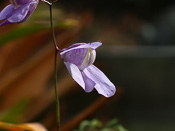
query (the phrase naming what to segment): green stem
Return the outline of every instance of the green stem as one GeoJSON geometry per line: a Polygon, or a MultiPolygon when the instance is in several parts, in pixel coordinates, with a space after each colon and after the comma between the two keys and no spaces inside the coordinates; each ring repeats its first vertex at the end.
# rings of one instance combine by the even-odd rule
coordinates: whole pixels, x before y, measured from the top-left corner
{"type": "Polygon", "coordinates": [[[56,50],[59,51],[60,51],[60,50],[57,45],[55,37],[54,28],[53,21],[52,8],[52,3],[49,4],[50,10],[50,17],[51,27],[52,33],[52,37],[55,47],[56,50]]]}
{"type": "Polygon", "coordinates": [[[53,3],[54,3],[58,0],[56,0],[51,3],[45,0],[40,0],[42,1],[48,5],[49,5],[50,9],[50,19],[51,25],[52,37],[55,49],[54,64],[54,86],[55,90],[56,104],[57,121],[57,131],[59,131],[60,125],[60,113],[59,100],[58,96],[57,83],[57,59],[58,51],[62,51],[58,48],[56,41],[54,30],[53,19],[52,11],[52,7],[53,3]]]}
{"type": "Polygon", "coordinates": [[[57,131],[59,131],[60,123],[60,113],[59,100],[58,96],[57,83],[57,56],[58,52],[55,48],[55,56],[54,60],[55,58],[54,63],[54,84],[55,92],[56,102],[56,106],[57,120],[57,131]]]}
{"type": "Polygon", "coordinates": [[[48,5],[50,6],[50,21],[51,23],[52,37],[55,48],[55,52],[54,63],[54,84],[55,92],[56,102],[56,106],[57,120],[57,131],[59,131],[60,125],[60,113],[59,100],[58,96],[57,83],[57,55],[59,50],[60,52],[60,50],[57,45],[54,31],[53,19],[52,12],[52,4],[48,5]]]}

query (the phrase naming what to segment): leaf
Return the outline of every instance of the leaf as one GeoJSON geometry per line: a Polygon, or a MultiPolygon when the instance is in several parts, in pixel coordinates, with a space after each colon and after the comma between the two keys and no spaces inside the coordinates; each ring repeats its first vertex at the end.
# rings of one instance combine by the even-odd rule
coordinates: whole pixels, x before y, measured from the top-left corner
{"type": "Polygon", "coordinates": [[[113,119],[106,123],[104,127],[103,125],[104,124],[100,121],[96,119],[90,121],[86,120],[85,120],[81,122],[78,130],[73,130],[76,131],[129,131],[125,129],[122,125],[118,124],[118,119],[113,119]]]}
{"type": "Polygon", "coordinates": [[[110,121],[106,123],[104,127],[107,128],[109,128],[115,126],[118,122],[118,120],[117,119],[114,119],[110,120],[110,121]]]}

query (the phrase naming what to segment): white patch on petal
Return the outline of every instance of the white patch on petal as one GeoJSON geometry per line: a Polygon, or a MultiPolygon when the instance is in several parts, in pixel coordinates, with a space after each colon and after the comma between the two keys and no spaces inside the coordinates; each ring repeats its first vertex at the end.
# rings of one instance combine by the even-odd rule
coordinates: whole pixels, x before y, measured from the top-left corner
{"type": "Polygon", "coordinates": [[[90,48],[89,47],[86,55],[80,67],[81,71],[82,70],[93,63],[95,59],[95,57],[92,49],[90,48]]]}
{"type": "Polygon", "coordinates": [[[64,62],[64,63],[66,66],[70,74],[75,81],[85,90],[85,85],[82,74],[76,65],[73,64],[68,62],[64,62]]]}
{"type": "MultiPolygon", "coordinates": [[[[89,63],[90,55],[90,48],[88,48],[88,50],[83,62],[81,66],[83,66],[83,67],[87,65],[89,63]]],[[[91,50],[92,50],[92,49],[91,48],[91,50]]]]}

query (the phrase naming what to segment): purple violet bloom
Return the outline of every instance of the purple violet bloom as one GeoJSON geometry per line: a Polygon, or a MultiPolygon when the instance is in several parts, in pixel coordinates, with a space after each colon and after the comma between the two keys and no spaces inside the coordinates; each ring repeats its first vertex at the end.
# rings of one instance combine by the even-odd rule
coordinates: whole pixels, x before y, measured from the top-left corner
{"type": "Polygon", "coordinates": [[[86,92],[90,92],[95,88],[98,92],[98,93],[103,95],[106,97],[110,97],[114,95],[116,91],[116,89],[113,83],[107,78],[103,72],[99,70],[96,66],[93,65],[94,62],[96,57],[96,53],[95,49],[101,45],[103,44],[99,42],[94,42],[92,43],[87,43],[89,44],[84,43],[80,43],[74,44],[69,47],[62,50],[60,54],[69,72],[72,77],[85,91],[86,92]]]}
{"type": "Polygon", "coordinates": [[[4,20],[1,24],[0,22],[0,26],[7,24],[18,23],[20,23],[26,21],[31,15],[36,8],[38,4],[39,0],[9,0],[10,2],[10,4],[5,7],[0,13],[0,21],[3,20],[4,20]]]}

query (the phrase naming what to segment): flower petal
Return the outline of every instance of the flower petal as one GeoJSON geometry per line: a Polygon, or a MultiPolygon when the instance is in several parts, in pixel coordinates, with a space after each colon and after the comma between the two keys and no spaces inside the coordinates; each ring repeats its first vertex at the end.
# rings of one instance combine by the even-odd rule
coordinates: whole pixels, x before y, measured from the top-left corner
{"type": "Polygon", "coordinates": [[[81,48],[79,49],[75,49],[65,53],[62,56],[61,54],[61,58],[66,62],[69,62],[76,65],[81,71],[83,70],[94,62],[96,57],[96,53],[95,50],[90,49],[92,48],[81,48]]]}
{"type": "Polygon", "coordinates": [[[86,48],[82,49],[76,49],[68,52],[61,56],[61,57],[65,62],[69,62],[74,64],[78,66],[80,66],[82,63],[88,51],[88,49],[84,49],[86,48]]]}
{"type": "Polygon", "coordinates": [[[90,66],[85,69],[84,70],[83,72],[85,73],[87,77],[94,81],[96,83],[95,88],[98,92],[100,94],[104,95],[106,97],[110,97],[114,95],[116,91],[116,89],[114,85],[105,75],[105,74],[96,67],[93,65],[90,66]]]}
{"type": "Polygon", "coordinates": [[[10,0],[10,2],[11,4],[16,6],[23,5],[28,4],[26,3],[37,2],[38,4],[38,0],[10,0]]]}
{"type": "Polygon", "coordinates": [[[0,13],[0,20],[7,19],[11,14],[12,16],[12,14],[14,11],[14,6],[10,4],[6,6],[0,13]]]}
{"type": "Polygon", "coordinates": [[[62,55],[69,51],[77,49],[86,48],[91,48],[95,50],[96,48],[102,45],[102,43],[98,42],[93,42],[91,43],[86,43],[88,44],[84,43],[77,43],[72,45],[67,48],[63,49],[61,53],[59,54],[62,55]]]}
{"type": "Polygon", "coordinates": [[[8,24],[13,24],[6,20],[4,21],[1,23],[0,22],[0,26],[8,24]]]}
{"type": "Polygon", "coordinates": [[[85,92],[91,92],[93,90],[96,83],[89,78],[84,71],[82,73],[85,84],[85,92]]]}
{"type": "Polygon", "coordinates": [[[10,16],[7,20],[12,23],[17,23],[25,21],[32,13],[33,12],[37,5],[37,3],[35,2],[31,2],[31,3],[24,5],[16,9],[11,17],[10,16]],[[30,11],[31,9],[29,8],[32,8],[32,11],[30,11]],[[33,8],[34,6],[34,9],[33,8]]]}
{"type": "Polygon", "coordinates": [[[37,0],[34,1],[36,2],[31,2],[30,5],[29,12],[25,18],[23,19],[25,20],[29,18],[32,14],[36,8],[38,4],[39,1],[37,0]]]}
{"type": "Polygon", "coordinates": [[[82,62],[81,66],[79,68],[80,70],[84,70],[84,69],[92,64],[93,64],[94,60],[95,62],[96,55],[96,51],[91,49],[91,48],[86,49],[88,50],[86,56],[85,58],[84,56],[84,60],[82,62]]]}
{"type": "Polygon", "coordinates": [[[85,85],[82,74],[81,73],[77,66],[73,64],[68,62],[64,62],[70,74],[75,81],[85,90],[85,85]]]}
{"type": "Polygon", "coordinates": [[[25,4],[27,5],[22,6],[15,10],[12,16],[10,16],[7,20],[12,23],[17,23],[22,21],[26,16],[29,10],[29,8],[30,4],[25,4]]]}

